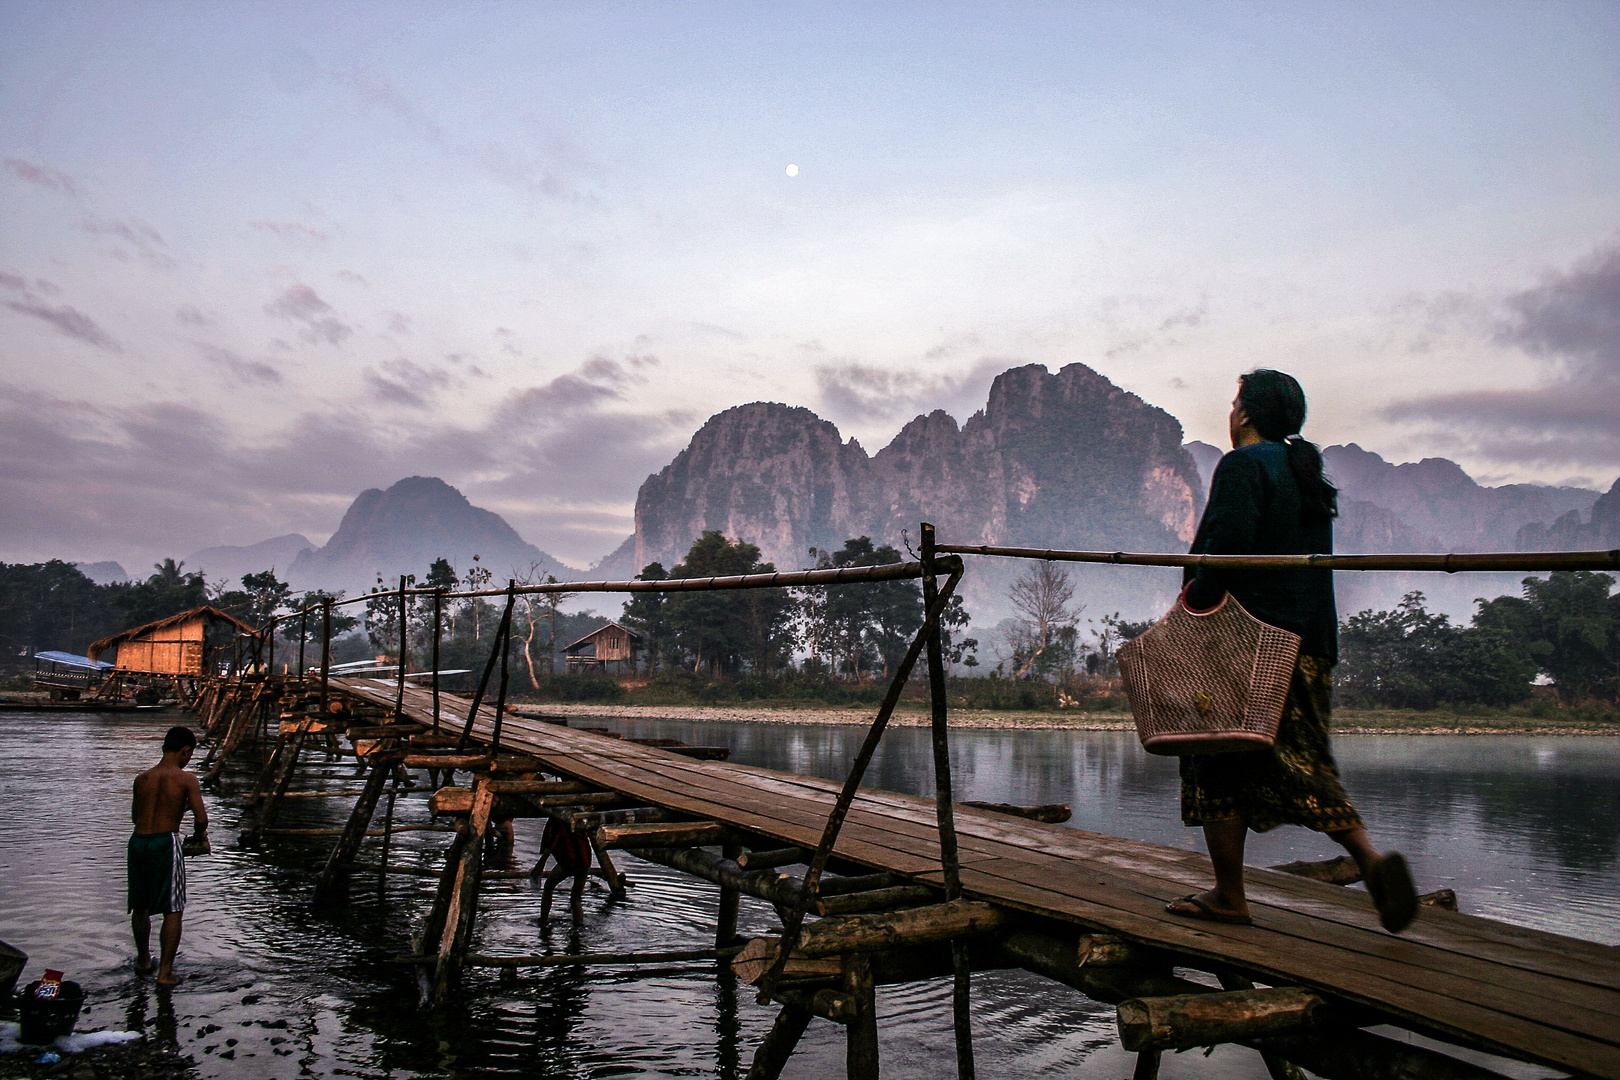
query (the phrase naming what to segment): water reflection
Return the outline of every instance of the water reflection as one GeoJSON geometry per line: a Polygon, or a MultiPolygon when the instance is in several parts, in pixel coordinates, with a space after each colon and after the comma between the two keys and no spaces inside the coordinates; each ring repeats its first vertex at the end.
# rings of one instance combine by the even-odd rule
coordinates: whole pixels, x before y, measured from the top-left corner
{"type": "MultiPolygon", "coordinates": [[[[227,772],[222,792],[209,795],[216,855],[194,861],[180,968],[189,981],[170,995],[133,975],[123,902],[123,853],[130,777],[156,759],[163,724],[110,717],[14,715],[0,719],[0,754],[8,762],[0,850],[0,936],[85,983],[92,1001],[83,1026],[139,1028],[193,1056],[201,1077],[303,1077],[741,1075],[773,1017],[748,991],[704,966],[644,973],[564,967],[527,969],[510,985],[486,970],[468,976],[464,1008],[433,1015],[415,1011],[415,975],[398,962],[431,901],[433,878],[392,878],[382,895],[373,876],[355,878],[344,901],[315,911],[308,903],[311,874],[331,839],[283,837],[254,852],[232,846],[238,799],[254,781],[249,764],[227,772]]],[[[1467,910],[1620,942],[1616,775],[1620,740],[1366,737],[1340,741],[1348,783],[1376,830],[1413,856],[1425,887],[1454,886],[1467,910]]],[[[955,781],[962,799],[1072,803],[1078,827],[1191,847],[1198,837],[1176,820],[1175,762],[1143,756],[1128,733],[960,732],[955,781]]],[[[473,947],[484,953],[552,954],[703,946],[714,933],[716,892],[664,868],[626,860],[630,897],[617,903],[595,881],[587,888],[585,928],[539,927],[540,896],[523,881],[489,882],[473,947]]],[[[1112,1011],[1023,972],[977,976],[974,1009],[981,1074],[1128,1075],[1131,1066],[1115,1047],[1112,1011]]],[[[626,733],[732,746],[738,761],[841,779],[862,733],[849,727],[620,722],[626,733]]],[[[951,1072],[948,985],[930,983],[884,989],[879,996],[885,1076],[926,1078],[951,1072]]],[[[894,729],[874,762],[870,783],[897,790],[929,794],[931,759],[925,730],[894,729]]],[[[813,1024],[787,1075],[814,1078],[841,1073],[842,1032],[813,1024]]],[[[1167,1060],[1165,1077],[1253,1076],[1257,1063],[1242,1050],[1167,1060]]],[[[1254,862],[1333,854],[1326,841],[1299,830],[1281,830],[1256,839],[1254,862]]],[[[282,825],[337,826],[347,813],[346,800],[304,799],[288,805],[282,825]]],[[[437,867],[446,837],[407,833],[396,838],[390,862],[437,867]]],[[[539,823],[521,822],[510,866],[529,866],[538,855],[539,823]]],[[[760,932],[777,921],[768,907],[745,897],[739,919],[744,932],[760,932]]],[[[399,821],[428,822],[422,795],[401,795],[399,821]]],[[[333,761],[316,784],[352,788],[352,767],[333,761]]]]}

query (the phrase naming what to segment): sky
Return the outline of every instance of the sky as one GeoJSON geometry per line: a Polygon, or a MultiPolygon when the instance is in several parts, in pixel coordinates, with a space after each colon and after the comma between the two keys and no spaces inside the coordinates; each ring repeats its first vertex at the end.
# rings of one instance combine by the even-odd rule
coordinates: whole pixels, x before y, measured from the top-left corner
{"type": "Polygon", "coordinates": [[[715,411],[761,399],[813,408],[873,453],[916,414],[940,407],[965,422],[1007,366],[1082,362],[1182,420],[1189,438],[1221,444],[1236,374],[1264,364],[1298,375],[1313,401],[1306,435],[1324,444],[1353,441],[1394,461],[1450,456],[1483,483],[1568,481],[1606,489],[1620,471],[1620,14],[1614,2],[1050,4],[612,3],[6,3],[0,12],[0,561],[117,559],[137,570],[160,557],[299,531],[321,543],[358,492],[416,474],[442,476],[555,557],[585,567],[632,532],[635,492],[715,411]]]}

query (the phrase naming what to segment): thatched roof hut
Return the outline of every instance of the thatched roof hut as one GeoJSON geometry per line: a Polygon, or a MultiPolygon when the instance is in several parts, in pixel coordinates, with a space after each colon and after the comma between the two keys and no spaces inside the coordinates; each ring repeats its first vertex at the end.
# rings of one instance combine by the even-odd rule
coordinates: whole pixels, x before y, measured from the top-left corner
{"type": "Polygon", "coordinates": [[[210,630],[221,625],[250,634],[256,628],[213,606],[202,606],[126,630],[93,643],[88,650],[89,660],[100,661],[111,649],[114,653],[105,658],[118,670],[157,674],[196,676],[203,674],[204,654],[210,630]]]}

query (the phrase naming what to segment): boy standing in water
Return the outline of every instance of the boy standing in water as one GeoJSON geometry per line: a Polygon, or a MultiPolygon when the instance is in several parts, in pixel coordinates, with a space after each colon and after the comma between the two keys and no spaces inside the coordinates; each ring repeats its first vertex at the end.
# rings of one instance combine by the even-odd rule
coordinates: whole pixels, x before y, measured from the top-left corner
{"type": "Polygon", "coordinates": [[[137,951],[136,968],[142,975],[153,971],[149,945],[151,916],[164,915],[160,936],[161,953],[157,981],[159,986],[175,986],[179,981],[172,969],[182,930],[182,913],[186,903],[185,872],[179,823],[189,807],[194,819],[194,835],[201,839],[206,833],[208,819],[196,774],[184,771],[197,742],[191,730],[181,725],[170,728],[163,741],[163,755],[159,764],[137,776],[133,786],[132,815],[135,830],[128,843],[128,904],[137,951]]]}

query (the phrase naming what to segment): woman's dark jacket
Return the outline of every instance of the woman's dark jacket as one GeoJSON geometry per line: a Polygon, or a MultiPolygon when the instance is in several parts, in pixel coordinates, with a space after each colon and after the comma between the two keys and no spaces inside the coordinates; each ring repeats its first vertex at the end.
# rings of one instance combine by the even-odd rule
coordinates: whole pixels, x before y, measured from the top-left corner
{"type": "MultiPolygon", "coordinates": [[[[1332,553],[1332,519],[1302,513],[1299,488],[1288,463],[1286,445],[1265,440],[1233,451],[1221,458],[1214,475],[1209,502],[1190,550],[1196,555],[1332,553]]],[[[1337,661],[1337,617],[1331,570],[1322,569],[1290,570],[1218,570],[1206,567],[1185,572],[1184,581],[1192,582],[1187,602],[1198,609],[1211,607],[1228,591],[1256,618],[1302,636],[1301,653],[1337,661]]]]}

